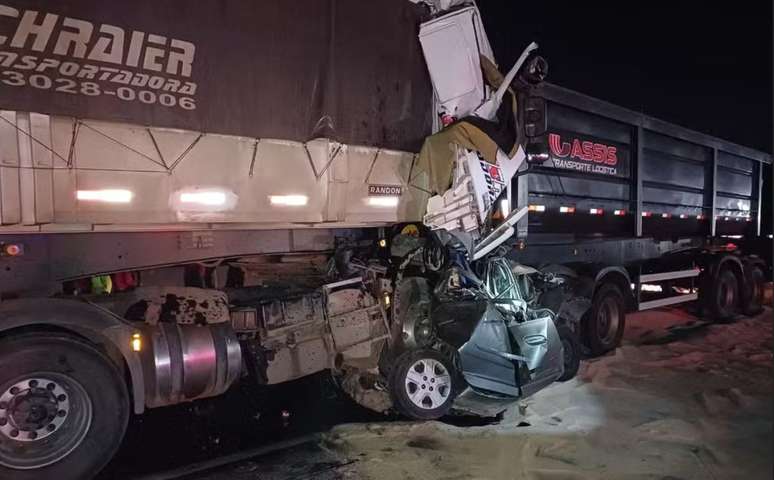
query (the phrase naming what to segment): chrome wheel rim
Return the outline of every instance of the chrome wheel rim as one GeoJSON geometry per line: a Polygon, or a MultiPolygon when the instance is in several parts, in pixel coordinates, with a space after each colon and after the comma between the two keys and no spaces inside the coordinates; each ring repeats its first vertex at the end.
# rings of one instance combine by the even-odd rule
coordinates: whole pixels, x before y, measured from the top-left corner
{"type": "Polygon", "coordinates": [[[0,386],[0,465],[10,468],[23,470],[39,468],[55,463],[65,457],[81,444],[89,429],[92,419],[92,404],[82,385],[70,376],[61,373],[47,372],[27,376],[15,379],[0,386]]]}
{"type": "Polygon", "coordinates": [[[405,379],[405,389],[409,399],[413,404],[419,408],[427,410],[435,409],[443,405],[449,398],[452,386],[450,374],[441,362],[433,359],[420,359],[413,363],[407,371],[405,379]]]}

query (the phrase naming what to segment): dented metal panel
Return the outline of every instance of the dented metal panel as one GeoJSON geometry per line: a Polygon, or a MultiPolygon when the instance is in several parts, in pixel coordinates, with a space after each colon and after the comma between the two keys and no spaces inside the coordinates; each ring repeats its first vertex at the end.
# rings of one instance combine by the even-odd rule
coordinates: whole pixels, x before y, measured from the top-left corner
{"type": "Polygon", "coordinates": [[[21,211],[21,222],[25,225],[33,225],[51,222],[53,218],[53,187],[51,141],[51,128],[48,116],[34,113],[16,112],[16,131],[19,165],[19,199],[21,211]]]}
{"type": "Polygon", "coordinates": [[[15,224],[21,221],[19,180],[19,154],[16,127],[16,112],[8,111],[0,111],[0,225],[15,224]]]}
{"type": "Polygon", "coordinates": [[[440,106],[439,114],[445,114],[460,118],[469,114],[485,100],[486,93],[479,61],[479,45],[483,36],[481,31],[477,31],[474,19],[479,15],[475,7],[469,7],[422,24],[420,28],[419,37],[433,85],[436,98],[440,106]]]}
{"type": "Polygon", "coordinates": [[[389,329],[385,313],[381,306],[371,294],[366,291],[361,279],[358,278],[322,287],[325,294],[327,319],[331,334],[334,347],[336,352],[342,354],[344,361],[352,359],[371,359],[375,362],[382,343],[389,337],[389,329]]]}
{"type": "Polygon", "coordinates": [[[416,221],[422,216],[426,199],[425,176],[409,179],[415,158],[412,153],[362,146],[343,144],[324,138],[304,142],[219,135],[190,131],[162,129],[121,123],[5,111],[0,122],[0,186],[1,223],[35,225],[50,223],[49,232],[72,225],[115,225],[119,229],[136,229],[142,226],[196,224],[203,225],[308,225],[324,223],[362,223],[385,224],[401,221],[416,221]],[[394,195],[373,197],[370,185],[387,185],[393,187],[394,195]]]}

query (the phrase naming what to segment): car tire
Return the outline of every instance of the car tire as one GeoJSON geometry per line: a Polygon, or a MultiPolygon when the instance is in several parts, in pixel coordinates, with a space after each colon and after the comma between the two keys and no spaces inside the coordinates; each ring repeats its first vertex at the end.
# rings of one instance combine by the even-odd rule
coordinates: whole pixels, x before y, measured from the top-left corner
{"type": "Polygon", "coordinates": [[[395,408],[406,417],[417,420],[431,420],[439,418],[448,413],[454,400],[457,378],[450,360],[437,351],[428,349],[409,350],[397,358],[389,379],[389,388],[395,408]]]}
{"type": "Polygon", "coordinates": [[[557,331],[563,347],[563,357],[564,369],[563,373],[556,381],[563,382],[568,381],[576,376],[579,369],[581,357],[581,347],[577,333],[572,330],[568,325],[558,325],[557,331]]]}
{"type": "Polygon", "coordinates": [[[732,320],[737,313],[739,305],[739,284],[737,276],[728,268],[723,268],[713,280],[710,289],[710,294],[707,299],[709,303],[708,310],[712,320],[719,322],[726,322],[732,320]]]}
{"type": "Polygon", "coordinates": [[[755,316],[763,311],[763,288],[765,281],[765,275],[763,269],[757,265],[752,265],[748,270],[746,282],[746,297],[743,303],[742,311],[747,316],[755,316]]]}
{"type": "Polygon", "coordinates": [[[92,345],[76,337],[53,333],[36,333],[3,339],[0,343],[0,440],[0,478],[13,478],[18,480],[61,479],[89,479],[94,477],[111,459],[119,447],[126,429],[130,413],[130,403],[126,384],[114,363],[92,345]],[[24,454],[20,453],[20,446],[26,450],[24,454]]]}
{"type": "Polygon", "coordinates": [[[599,287],[594,295],[591,309],[584,326],[586,342],[592,356],[600,356],[616,348],[620,343],[624,333],[626,317],[626,304],[623,294],[618,286],[611,283],[605,283],[599,287]]]}

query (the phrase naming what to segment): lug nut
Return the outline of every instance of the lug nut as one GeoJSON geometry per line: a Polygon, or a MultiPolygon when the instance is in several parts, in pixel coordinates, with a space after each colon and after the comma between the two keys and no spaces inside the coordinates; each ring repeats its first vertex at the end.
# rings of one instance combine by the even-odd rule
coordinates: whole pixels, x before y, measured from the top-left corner
{"type": "Polygon", "coordinates": [[[61,402],[65,401],[67,398],[65,394],[60,394],[57,398],[58,401],[61,402]]]}
{"type": "Polygon", "coordinates": [[[16,438],[19,434],[19,431],[17,429],[13,429],[12,431],[11,429],[10,435],[12,438],[16,438]]]}
{"type": "Polygon", "coordinates": [[[37,433],[33,431],[29,433],[28,438],[31,440],[35,440],[37,437],[37,433]]]}
{"type": "Polygon", "coordinates": [[[20,389],[17,387],[13,387],[10,389],[10,393],[13,395],[17,395],[19,393],[20,389]]]}
{"type": "Polygon", "coordinates": [[[56,387],[57,386],[53,383],[48,383],[46,387],[47,389],[51,391],[55,389],[56,387]]]}
{"type": "Polygon", "coordinates": [[[53,424],[50,424],[46,427],[49,432],[53,432],[56,428],[57,427],[53,424]]]}
{"type": "Polygon", "coordinates": [[[5,426],[7,424],[8,420],[5,418],[0,418],[0,427],[5,426]]]}
{"type": "Polygon", "coordinates": [[[38,385],[38,381],[36,380],[30,380],[28,384],[30,388],[36,388],[38,385]]]}
{"type": "Polygon", "coordinates": [[[59,410],[57,413],[57,414],[59,417],[63,417],[66,416],[67,412],[64,410],[59,410]]]}
{"type": "Polygon", "coordinates": [[[7,409],[8,405],[6,402],[0,402],[0,410],[4,410],[7,409]]]}

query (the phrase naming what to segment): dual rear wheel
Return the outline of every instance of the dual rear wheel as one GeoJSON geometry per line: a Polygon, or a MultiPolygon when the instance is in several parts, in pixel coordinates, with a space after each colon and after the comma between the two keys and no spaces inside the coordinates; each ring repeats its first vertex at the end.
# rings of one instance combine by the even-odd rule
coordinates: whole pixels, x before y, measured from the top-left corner
{"type": "MultiPolygon", "coordinates": [[[[728,266],[722,268],[716,277],[708,280],[708,284],[703,287],[708,292],[703,298],[703,305],[709,317],[716,321],[728,321],[740,312],[749,316],[759,314],[763,308],[763,286],[766,280],[763,268],[757,264],[746,267],[745,276],[743,280],[728,266]]],[[[624,331],[626,319],[626,300],[620,287],[612,283],[605,283],[598,288],[593,298],[592,306],[584,324],[584,338],[592,356],[598,356],[614,349],[620,344],[624,331]]]]}
{"type": "Polygon", "coordinates": [[[766,279],[762,267],[758,265],[746,266],[745,277],[741,278],[728,266],[722,267],[716,277],[711,279],[708,288],[708,294],[703,299],[705,310],[711,319],[722,322],[731,320],[739,313],[749,316],[758,315],[763,309],[763,290],[766,279]]]}
{"type": "Polygon", "coordinates": [[[89,343],[67,335],[51,333],[34,333],[0,340],[0,478],[10,478],[22,480],[43,479],[88,479],[96,475],[114,455],[122,440],[129,417],[129,398],[126,385],[120,373],[111,360],[89,343]]]}

